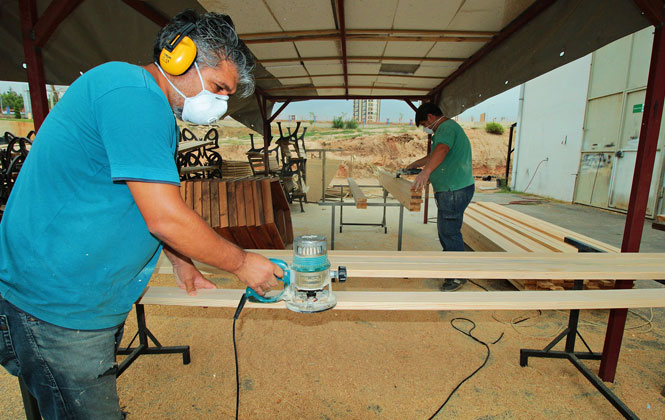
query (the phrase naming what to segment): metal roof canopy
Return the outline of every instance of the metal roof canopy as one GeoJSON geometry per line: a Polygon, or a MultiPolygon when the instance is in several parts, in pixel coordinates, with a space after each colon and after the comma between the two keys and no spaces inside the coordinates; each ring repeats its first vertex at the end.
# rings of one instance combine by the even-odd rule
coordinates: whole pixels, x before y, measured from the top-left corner
{"type": "MultiPolygon", "coordinates": [[[[656,28],[644,112],[630,202],[621,251],[638,253],[665,94],[665,3],[661,0],[453,0],[442,2],[423,0],[245,0],[239,3],[222,0],[163,0],[159,1],[117,0],[6,0],[0,4],[0,53],[0,80],[29,81],[36,128],[48,111],[44,83],[69,85],[82,72],[109,60],[121,60],[143,65],[152,61],[152,43],[159,26],[185,7],[231,14],[239,34],[257,57],[257,99],[230,100],[230,116],[263,134],[267,148],[273,103],[312,99],[386,98],[406,100],[413,108],[412,100],[435,100],[450,117],[488,98],[585,55],[617,39],[653,24],[656,28]]],[[[627,311],[612,310],[599,375],[605,380],[613,382],[627,311]]],[[[630,281],[620,287],[631,287],[630,281]]]]}

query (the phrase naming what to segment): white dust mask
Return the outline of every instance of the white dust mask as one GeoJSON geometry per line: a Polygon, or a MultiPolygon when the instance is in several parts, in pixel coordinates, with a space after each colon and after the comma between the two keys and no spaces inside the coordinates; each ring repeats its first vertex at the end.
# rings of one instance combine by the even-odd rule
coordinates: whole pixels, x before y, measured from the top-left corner
{"type": "MultiPolygon", "coordinates": [[[[434,132],[431,127],[430,127],[423,125],[423,130],[426,134],[431,135],[435,134],[434,133],[434,132]]],[[[435,121],[432,125],[433,126],[440,120],[445,116],[441,116],[436,120],[435,121]]]]}
{"type": "Polygon", "coordinates": [[[218,120],[227,111],[228,105],[228,96],[215,94],[205,89],[202,77],[196,62],[194,64],[202,86],[202,90],[196,95],[192,97],[187,97],[178,89],[174,85],[169,79],[159,65],[155,63],[160,71],[175,91],[185,99],[181,117],[183,121],[187,121],[199,125],[204,125],[211,124],[218,120]]]}

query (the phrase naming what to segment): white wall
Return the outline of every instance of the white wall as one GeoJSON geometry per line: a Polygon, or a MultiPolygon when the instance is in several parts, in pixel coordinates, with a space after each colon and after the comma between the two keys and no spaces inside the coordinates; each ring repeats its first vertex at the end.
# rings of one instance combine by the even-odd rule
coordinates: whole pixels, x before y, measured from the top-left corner
{"type": "Polygon", "coordinates": [[[564,201],[572,202],[575,185],[575,178],[579,164],[591,60],[591,54],[586,56],[534,79],[524,85],[518,120],[516,145],[515,149],[511,188],[517,191],[524,191],[564,201]]]}

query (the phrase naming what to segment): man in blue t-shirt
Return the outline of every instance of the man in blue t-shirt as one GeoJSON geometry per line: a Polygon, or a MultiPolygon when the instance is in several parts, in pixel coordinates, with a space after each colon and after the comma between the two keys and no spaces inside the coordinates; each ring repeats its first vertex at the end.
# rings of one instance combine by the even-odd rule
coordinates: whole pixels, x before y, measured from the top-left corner
{"type": "Polygon", "coordinates": [[[77,79],[47,117],[37,135],[9,199],[0,227],[0,336],[0,361],[9,372],[22,378],[38,403],[41,414],[48,419],[122,419],[116,388],[115,352],[126,316],[147,285],[162,249],[173,264],[177,284],[193,296],[197,289],[215,288],[193,265],[192,259],[229,271],[262,295],[277,284],[275,277],[283,277],[283,270],[260,255],[248,253],[221,238],[182,201],[179,190],[179,177],[174,158],[179,140],[175,116],[200,125],[215,121],[225,113],[228,96],[238,92],[245,97],[253,92],[253,56],[238,38],[229,16],[211,13],[199,16],[193,10],[181,13],[159,32],[154,47],[154,63],[142,67],[116,61],[98,66],[77,79]],[[177,40],[186,47],[183,54],[175,50],[172,60],[184,56],[184,69],[159,59],[163,49],[177,40]]]}
{"type": "MultiPolygon", "coordinates": [[[[424,103],[416,111],[415,119],[417,126],[422,126],[426,133],[433,136],[431,154],[409,164],[406,169],[423,167],[422,171],[414,180],[413,189],[423,189],[427,183],[431,182],[434,190],[437,207],[437,227],[439,239],[444,251],[465,251],[465,246],[461,232],[464,212],[473,197],[475,187],[475,183],[472,171],[472,152],[469,140],[461,126],[455,121],[444,116],[438,106],[433,103],[424,103]]],[[[444,291],[456,290],[464,285],[467,279],[445,279],[441,288],[444,291]]]]}

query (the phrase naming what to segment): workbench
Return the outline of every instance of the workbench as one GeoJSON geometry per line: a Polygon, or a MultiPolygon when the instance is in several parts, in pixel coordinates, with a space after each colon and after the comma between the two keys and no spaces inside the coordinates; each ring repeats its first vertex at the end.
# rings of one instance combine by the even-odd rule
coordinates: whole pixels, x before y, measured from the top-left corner
{"type": "Polygon", "coordinates": [[[344,188],[350,188],[350,185],[341,184],[332,186],[335,188],[340,188],[340,201],[321,201],[317,203],[320,206],[327,206],[331,207],[331,224],[330,249],[334,251],[335,231],[335,216],[336,212],[335,208],[339,206],[340,221],[339,228],[339,232],[343,233],[343,226],[378,226],[383,228],[385,234],[387,234],[386,211],[386,207],[399,207],[398,237],[397,250],[401,251],[402,246],[403,220],[404,206],[400,203],[387,203],[388,190],[379,185],[356,185],[357,187],[378,188],[382,189],[383,203],[369,203],[365,200],[362,207],[358,207],[358,197],[354,194],[354,202],[344,202],[344,188]],[[343,222],[343,211],[344,207],[354,207],[358,208],[379,207],[383,208],[381,223],[343,222]]]}

